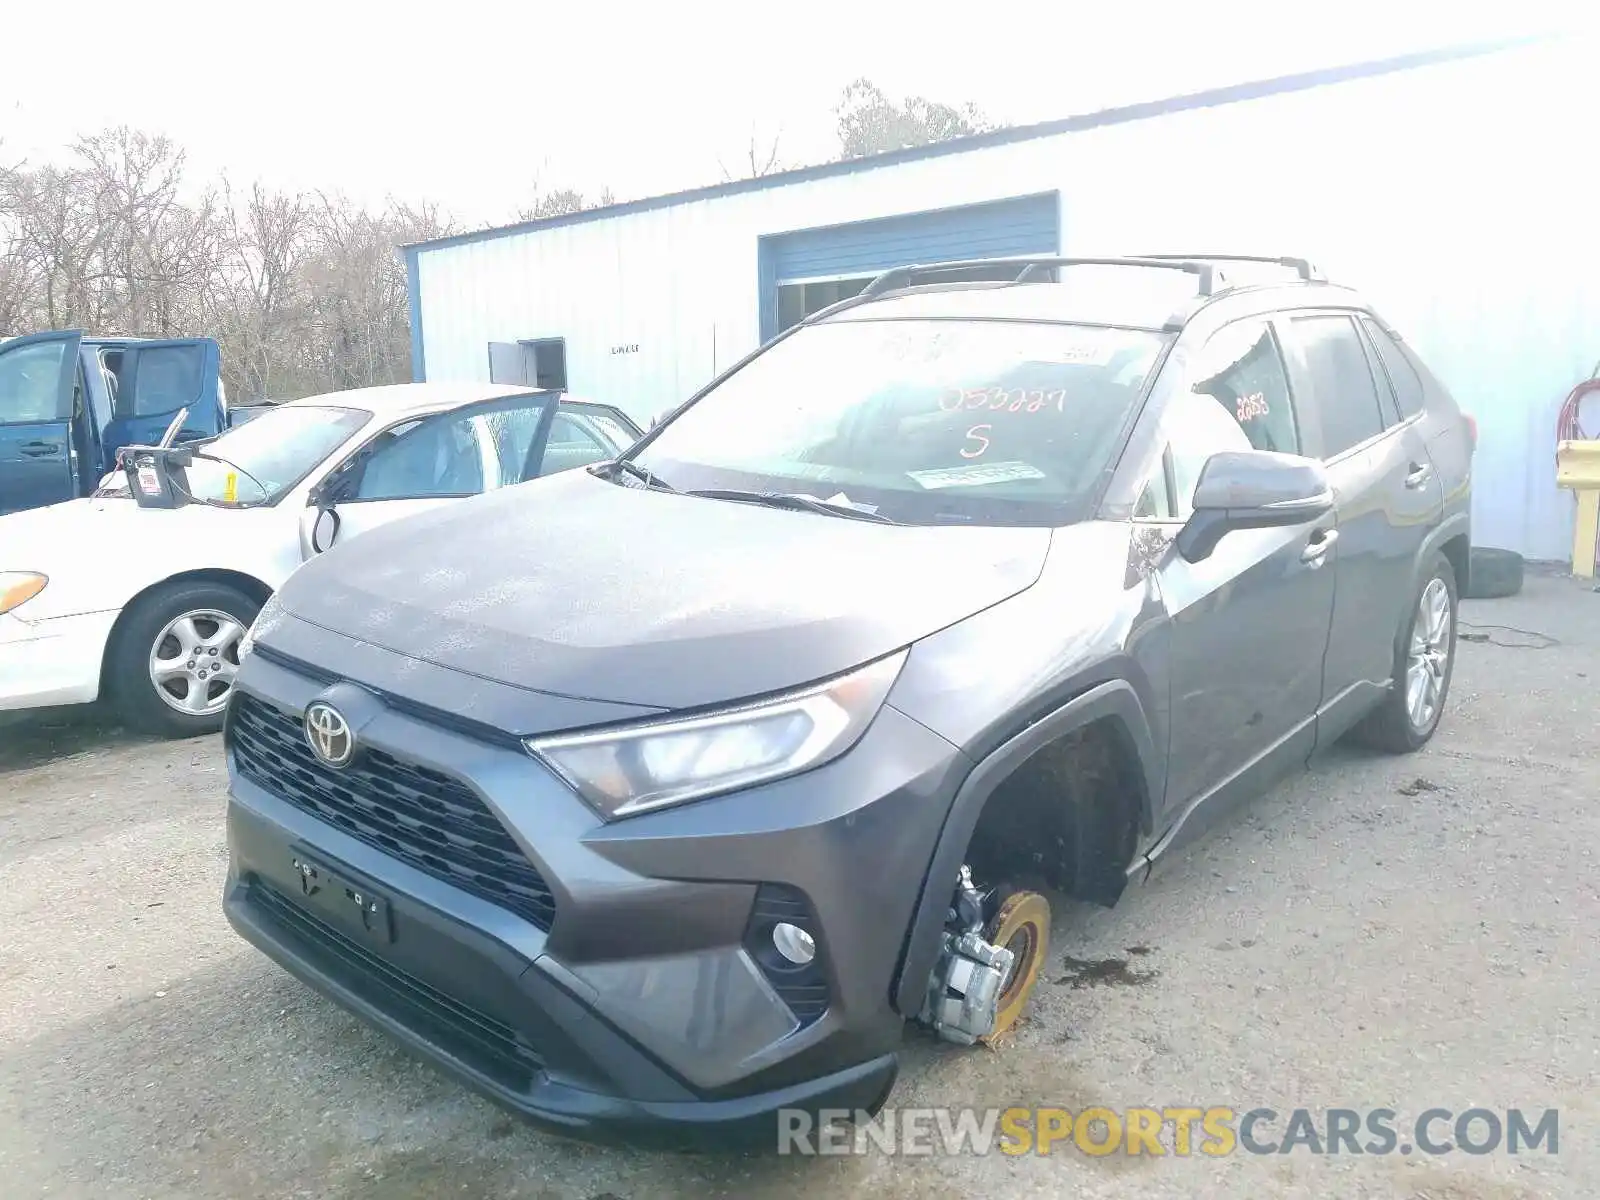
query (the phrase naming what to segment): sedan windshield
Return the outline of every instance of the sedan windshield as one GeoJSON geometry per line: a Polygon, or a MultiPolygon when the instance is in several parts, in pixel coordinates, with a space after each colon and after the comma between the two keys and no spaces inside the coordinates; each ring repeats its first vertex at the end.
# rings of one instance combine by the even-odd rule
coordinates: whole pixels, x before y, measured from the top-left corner
{"type": "Polygon", "coordinates": [[[252,505],[274,502],[300,482],[370,419],[371,413],[356,409],[296,405],[271,410],[199,447],[194,461],[187,471],[189,493],[202,503],[252,505]]]}
{"type": "Polygon", "coordinates": [[[750,362],[666,425],[634,460],[678,491],[724,490],[801,493],[871,511],[907,523],[1064,524],[1080,518],[1167,342],[1165,336],[1147,331],[1033,322],[899,319],[831,322],[801,329],[750,362]]]}

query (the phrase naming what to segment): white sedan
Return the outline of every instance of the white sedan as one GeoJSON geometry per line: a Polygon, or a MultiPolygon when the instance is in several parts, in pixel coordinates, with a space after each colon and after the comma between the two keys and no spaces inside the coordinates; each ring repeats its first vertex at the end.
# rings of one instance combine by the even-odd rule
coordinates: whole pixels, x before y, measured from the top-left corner
{"type": "Polygon", "coordinates": [[[260,607],[305,558],[384,523],[482,492],[614,457],[642,433],[621,410],[552,392],[497,385],[423,383],[350,390],[285,403],[205,444],[186,474],[187,504],[168,510],[140,508],[123,486],[83,499],[0,518],[0,711],[111,700],[129,725],[154,733],[184,737],[220,728],[238,662],[238,647],[260,607]]]}

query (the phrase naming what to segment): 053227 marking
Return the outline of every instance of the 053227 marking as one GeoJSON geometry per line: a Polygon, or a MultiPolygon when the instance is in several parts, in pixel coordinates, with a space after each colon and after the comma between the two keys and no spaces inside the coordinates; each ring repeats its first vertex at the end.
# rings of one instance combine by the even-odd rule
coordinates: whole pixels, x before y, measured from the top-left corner
{"type": "Polygon", "coordinates": [[[939,406],[942,411],[979,410],[1035,413],[1047,406],[1054,406],[1056,411],[1064,413],[1066,393],[1065,388],[1051,389],[1005,388],[996,386],[977,388],[948,388],[940,395],[939,406]]]}

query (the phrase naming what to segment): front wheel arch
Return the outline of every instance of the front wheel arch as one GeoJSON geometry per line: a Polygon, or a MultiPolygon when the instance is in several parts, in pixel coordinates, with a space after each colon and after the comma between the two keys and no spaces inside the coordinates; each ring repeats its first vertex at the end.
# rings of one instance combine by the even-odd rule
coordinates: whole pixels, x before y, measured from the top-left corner
{"type": "MultiPolygon", "coordinates": [[[[1139,696],[1128,681],[1116,678],[1091,687],[1001,745],[973,767],[959,789],[946,816],[908,930],[892,992],[893,1005],[904,1017],[913,1018],[921,1009],[929,976],[938,958],[940,935],[957,876],[987,802],[999,787],[1040,750],[1059,739],[1097,723],[1111,722],[1137,761],[1139,820],[1144,823],[1159,795],[1160,768],[1151,729],[1139,696]]],[[[1130,871],[1136,866],[1137,858],[1126,865],[1130,871]]]]}

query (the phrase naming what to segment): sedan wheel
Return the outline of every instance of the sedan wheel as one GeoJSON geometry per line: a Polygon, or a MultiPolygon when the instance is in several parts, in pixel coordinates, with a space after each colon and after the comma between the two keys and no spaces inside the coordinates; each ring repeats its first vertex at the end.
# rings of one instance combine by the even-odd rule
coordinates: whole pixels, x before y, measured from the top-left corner
{"type": "Polygon", "coordinates": [[[182,738],[220,730],[240,667],[239,648],[260,607],[260,600],[233,584],[203,580],[184,580],[161,585],[138,598],[121,616],[107,654],[104,675],[107,696],[129,726],[157,735],[182,738]]]}
{"type": "Polygon", "coordinates": [[[233,615],[214,609],[201,609],[181,614],[163,626],[149,653],[148,674],[157,696],[177,713],[195,717],[208,717],[225,709],[239,665],[238,647],[248,629],[233,615]]]}

